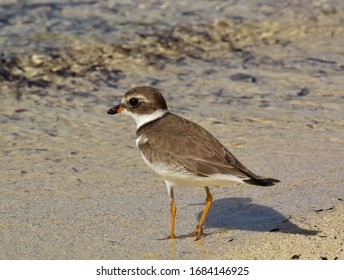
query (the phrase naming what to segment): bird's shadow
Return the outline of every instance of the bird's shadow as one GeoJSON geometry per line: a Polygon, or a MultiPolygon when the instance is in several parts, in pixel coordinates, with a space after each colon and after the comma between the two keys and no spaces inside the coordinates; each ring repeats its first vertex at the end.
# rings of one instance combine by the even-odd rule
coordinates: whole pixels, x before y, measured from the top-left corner
{"type": "MultiPolygon", "coordinates": [[[[311,235],[317,235],[319,231],[300,228],[300,227],[290,221],[291,216],[287,217],[270,207],[252,203],[250,198],[223,198],[225,199],[214,200],[206,218],[204,225],[204,229],[208,228],[235,229],[263,232],[279,232],[292,234],[311,235]]],[[[202,210],[198,215],[198,220],[199,220],[203,212],[202,210]]]]}

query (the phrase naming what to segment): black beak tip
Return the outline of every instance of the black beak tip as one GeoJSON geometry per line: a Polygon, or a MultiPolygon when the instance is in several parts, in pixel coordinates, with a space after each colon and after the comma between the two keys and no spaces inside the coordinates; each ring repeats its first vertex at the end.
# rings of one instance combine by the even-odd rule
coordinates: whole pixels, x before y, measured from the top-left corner
{"type": "Polygon", "coordinates": [[[113,115],[117,113],[117,108],[115,107],[112,108],[107,111],[107,114],[109,114],[113,115]]]}

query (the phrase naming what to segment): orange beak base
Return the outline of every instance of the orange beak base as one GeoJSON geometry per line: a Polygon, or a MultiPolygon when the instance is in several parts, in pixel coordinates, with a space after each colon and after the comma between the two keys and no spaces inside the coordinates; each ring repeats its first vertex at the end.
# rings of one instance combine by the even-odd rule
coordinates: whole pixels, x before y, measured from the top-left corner
{"type": "Polygon", "coordinates": [[[107,113],[108,114],[114,115],[115,114],[120,113],[124,110],[119,106],[121,105],[118,105],[108,110],[107,113]]]}

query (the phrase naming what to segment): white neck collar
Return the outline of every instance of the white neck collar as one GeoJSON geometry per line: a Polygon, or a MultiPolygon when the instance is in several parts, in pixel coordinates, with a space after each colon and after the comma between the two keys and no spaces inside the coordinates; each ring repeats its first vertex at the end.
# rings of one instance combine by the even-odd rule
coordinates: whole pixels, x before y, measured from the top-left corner
{"type": "Polygon", "coordinates": [[[168,109],[159,109],[154,112],[150,114],[136,114],[128,111],[124,109],[123,112],[125,114],[130,116],[136,121],[137,129],[138,129],[142,126],[150,122],[160,118],[170,111],[166,110],[168,109]]]}

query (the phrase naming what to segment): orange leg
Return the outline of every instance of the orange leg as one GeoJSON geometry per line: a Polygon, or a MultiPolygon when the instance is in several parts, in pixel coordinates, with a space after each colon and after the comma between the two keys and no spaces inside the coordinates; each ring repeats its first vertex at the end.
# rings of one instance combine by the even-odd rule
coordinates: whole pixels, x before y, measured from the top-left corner
{"type": "Polygon", "coordinates": [[[175,224],[176,210],[176,206],[174,200],[174,192],[173,187],[171,183],[167,181],[165,181],[167,187],[168,193],[170,197],[170,204],[171,222],[170,234],[169,238],[172,239],[173,239],[177,238],[174,233],[175,224]]]}
{"type": "Polygon", "coordinates": [[[207,215],[210,207],[212,203],[212,195],[211,195],[208,187],[205,187],[205,188],[207,195],[206,200],[206,204],[203,212],[199,222],[196,227],[194,231],[189,235],[192,236],[196,236],[198,237],[194,240],[196,241],[201,239],[203,235],[203,228],[202,228],[207,215]]]}
{"type": "Polygon", "coordinates": [[[171,215],[171,223],[170,236],[168,236],[172,239],[175,239],[176,237],[174,233],[175,222],[176,212],[176,208],[175,204],[174,199],[171,199],[171,207],[170,211],[171,215]]]}

